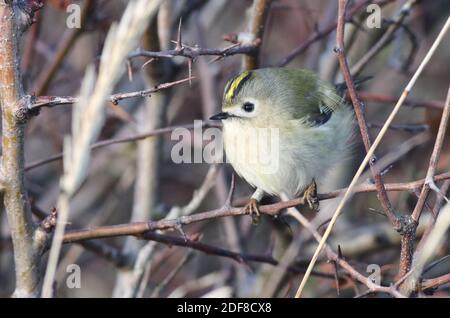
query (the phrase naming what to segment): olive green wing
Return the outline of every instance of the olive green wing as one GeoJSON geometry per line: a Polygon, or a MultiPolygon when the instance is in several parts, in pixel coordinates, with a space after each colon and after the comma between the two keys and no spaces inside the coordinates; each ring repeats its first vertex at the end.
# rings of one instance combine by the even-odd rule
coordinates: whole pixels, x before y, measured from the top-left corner
{"type": "Polygon", "coordinates": [[[294,118],[310,124],[314,126],[322,125],[328,121],[334,111],[344,106],[344,101],[337,93],[334,87],[330,84],[319,79],[316,74],[306,70],[291,70],[286,81],[294,93],[292,99],[289,103],[292,108],[291,110],[294,118]]]}

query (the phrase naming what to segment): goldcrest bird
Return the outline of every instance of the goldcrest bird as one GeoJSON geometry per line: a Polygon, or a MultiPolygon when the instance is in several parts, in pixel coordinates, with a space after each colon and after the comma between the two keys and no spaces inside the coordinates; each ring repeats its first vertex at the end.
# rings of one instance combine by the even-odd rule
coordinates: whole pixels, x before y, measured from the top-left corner
{"type": "Polygon", "coordinates": [[[223,124],[223,139],[226,157],[237,173],[256,189],[245,209],[256,222],[259,217],[259,203],[265,194],[275,195],[282,197],[294,198],[302,194],[311,209],[318,210],[317,188],[316,181],[320,184],[334,166],[348,157],[349,143],[354,128],[354,118],[353,111],[338,94],[334,86],[319,79],[313,72],[301,69],[279,68],[265,68],[244,72],[233,78],[226,85],[223,98],[222,112],[212,116],[210,120],[221,120],[223,124]]]}

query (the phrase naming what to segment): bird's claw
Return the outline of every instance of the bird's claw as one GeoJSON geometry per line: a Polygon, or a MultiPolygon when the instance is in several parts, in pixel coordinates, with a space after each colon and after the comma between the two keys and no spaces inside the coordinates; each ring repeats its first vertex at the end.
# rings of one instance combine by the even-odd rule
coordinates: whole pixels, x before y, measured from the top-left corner
{"type": "Polygon", "coordinates": [[[250,215],[252,219],[252,223],[255,225],[257,225],[259,223],[261,215],[259,209],[259,204],[257,200],[253,198],[245,205],[244,210],[245,213],[250,215]]]}
{"type": "Polygon", "coordinates": [[[304,201],[308,204],[309,208],[314,211],[318,211],[319,209],[319,201],[317,195],[317,186],[315,181],[314,178],[308,187],[304,192],[303,197],[304,201]]]}

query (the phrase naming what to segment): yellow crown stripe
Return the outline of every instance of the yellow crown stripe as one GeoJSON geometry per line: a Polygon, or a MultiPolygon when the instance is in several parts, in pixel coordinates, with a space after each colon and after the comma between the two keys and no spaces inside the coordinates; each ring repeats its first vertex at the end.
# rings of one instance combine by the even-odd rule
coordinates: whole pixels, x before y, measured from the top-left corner
{"type": "Polygon", "coordinates": [[[241,85],[246,80],[251,76],[251,72],[247,71],[244,71],[233,80],[232,81],[227,90],[225,94],[225,99],[229,101],[231,101],[234,97],[238,90],[238,89],[241,85]]]}

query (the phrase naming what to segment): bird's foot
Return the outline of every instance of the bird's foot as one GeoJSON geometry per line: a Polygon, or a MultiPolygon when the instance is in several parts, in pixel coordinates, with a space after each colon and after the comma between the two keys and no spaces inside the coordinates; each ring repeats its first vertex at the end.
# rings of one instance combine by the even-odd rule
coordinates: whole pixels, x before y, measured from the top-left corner
{"type": "Polygon", "coordinates": [[[252,219],[252,223],[255,225],[257,225],[259,223],[261,215],[259,209],[259,204],[257,200],[253,198],[251,198],[249,202],[244,206],[244,209],[245,213],[250,215],[252,219]]]}
{"type": "Polygon", "coordinates": [[[304,192],[303,197],[304,201],[308,204],[309,208],[314,211],[318,211],[319,209],[319,201],[317,195],[317,186],[315,181],[314,178],[308,187],[304,192]]]}

